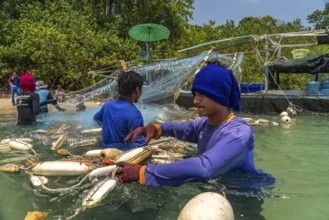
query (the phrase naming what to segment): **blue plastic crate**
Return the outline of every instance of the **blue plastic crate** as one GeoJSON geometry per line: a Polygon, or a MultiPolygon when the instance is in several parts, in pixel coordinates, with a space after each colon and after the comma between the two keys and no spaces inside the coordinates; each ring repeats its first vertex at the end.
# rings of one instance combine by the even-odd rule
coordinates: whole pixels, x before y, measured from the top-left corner
{"type": "Polygon", "coordinates": [[[264,84],[240,84],[241,92],[242,93],[251,93],[263,90],[264,88],[264,84]]]}

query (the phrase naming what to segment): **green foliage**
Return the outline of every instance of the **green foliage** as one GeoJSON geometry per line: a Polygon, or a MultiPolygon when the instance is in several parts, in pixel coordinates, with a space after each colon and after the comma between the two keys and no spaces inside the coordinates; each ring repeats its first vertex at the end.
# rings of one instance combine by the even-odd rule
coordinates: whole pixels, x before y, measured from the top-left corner
{"type": "Polygon", "coordinates": [[[311,14],[307,16],[307,19],[310,24],[313,24],[314,28],[324,28],[329,26],[329,2],[325,3],[325,7],[324,10],[317,10],[315,11],[311,14]]]}
{"type": "MultiPolygon", "coordinates": [[[[7,77],[14,68],[21,74],[25,71],[31,71],[35,77],[43,79],[49,84],[55,84],[60,80],[67,89],[79,89],[88,85],[93,82],[87,73],[92,70],[113,66],[118,66],[118,59],[131,60],[138,59],[137,52],[144,48],[145,43],[132,40],[128,35],[129,28],[136,24],[150,22],[162,24],[170,28],[172,38],[179,38],[182,34],[189,18],[193,14],[191,12],[193,0],[177,1],[133,1],[129,0],[117,1],[103,1],[75,0],[71,1],[61,0],[53,1],[49,0],[39,1],[15,1],[5,0],[0,3],[0,29],[0,65],[1,69],[0,76],[7,77]]],[[[151,45],[153,58],[162,58],[166,56],[171,56],[174,46],[170,43],[156,42],[151,45]]]]}
{"type": "MultiPolygon", "coordinates": [[[[138,52],[145,49],[145,42],[138,42],[132,39],[128,34],[129,29],[136,24],[145,23],[155,23],[165,25],[170,31],[169,39],[151,43],[150,48],[153,60],[194,55],[213,48],[223,54],[233,54],[237,52],[246,52],[242,68],[244,73],[240,78],[241,83],[259,83],[264,81],[265,39],[248,39],[237,41],[228,41],[198,48],[184,52],[178,54],[178,50],[211,41],[241,36],[281,33],[306,30],[301,24],[301,20],[297,19],[291,22],[280,21],[270,16],[260,17],[245,17],[236,25],[233,20],[227,20],[225,24],[216,24],[214,20],[201,26],[188,24],[192,14],[194,0],[155,0],[151,1],[143,0],[55,0],[2,0],[0,4],[0,77],[5,79],[10,75],[11,71],[16,70],[21,74],[25,71],[31,71],[36,78],[45,80],[53,89],[55,84],[61,82],[66,90],[76,90],[90,85],[94,81],[87,72],[110,67],[119,68],[119,59],[140,61],[138,52]],[[253,54],[247,55],[252,51],[258,51],[258,57],[253,54]]],[[[328,24],[329,4],[322,11],[318,10],[308,16],[308,21],[316,27],[321,27],[328,24]]],[[[287,78],[282,76],[282,88],[291,88],[294,81],[302,88],[308,79],[304,77],[294,76],[287,78]]],[[[292,58],[291,51],[296,48],[282,49],[279,56],[270,54],[267,58],[269,62],[279,58],[292,58]]],[[[288,44],[314,42],[314,39],[306,38],[277,39],[282,44],[288,44]]],[[[326,53],[328,46],[312,47],[309,56],[326,53]]],[[[3,86],[7,80],[2,81],[3,86]]]]}

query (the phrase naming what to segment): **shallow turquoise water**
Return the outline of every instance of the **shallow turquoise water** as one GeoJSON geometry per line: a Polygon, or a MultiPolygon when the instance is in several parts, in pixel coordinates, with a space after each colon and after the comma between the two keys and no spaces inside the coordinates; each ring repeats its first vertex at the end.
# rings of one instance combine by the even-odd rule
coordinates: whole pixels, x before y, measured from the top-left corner
{"type": "MultiPolygon", "coordinates": [[[[181,209],[188,200],[200,193],[208,191],[220,192],[225,191],[228,199],[233,207],[236,219],[260,219],[301,220],[315,219],[320,220],[329,218],[329,191],[328,187],[329,178],[327,174],[329,165],[329,121],[327,116],[302,116],[298,115],[290,126],[279,125],[278,127],[262,126],[254,127],[255,135],[255,157],[257,167],[262,169],[276,178],[273,190],[262,190],[252,193],[245,189],[225,188],[220,183],[204,184],[200,183],[186,184],[177,188],[167,187],[147,187],[134,183],[119,185],[105,198],[99,206],[85,210],[73,219],[176,219],[181,209]]],[[[57,194],[40,194],[31,184],[27,175],[23,173],[17,174],[0,173],[0,220],[22,220],[27,212],[36,210],[49,212],[49,219],[65,219],[72,214],[80,206],[81,200],[88,190],[83,190],[62,196],[57,194]]],[[[52,113],[43,118],[37,126],[28,126],[22,127],[16,125],[16,115],[1,115],[1,131],[0,138],[27,136],[34,129],[45,129],[53,126],[55,120],[61,120],[67,122],[71,120],[79,121],[87,128],[94,126],[91,118],[96,109],[83,113],[68,114],[52,113]]],[[[53,160],[61,158],[44,145],[36,142],[34,148],[44,160],[49,159],[53,160]]],[[[71,183],[71,178],[49,178],[54,183],[65,185],[71,183]]],[[[279,121],[279,116],[240,115],[244,117],[264,118],[274,121],[279,121]]],[[[145,107],[142,111],[144,115],[150,116],[161,110],[149,109],[145,107]]],[[[0,160],[14,156],[0,153],[0,160]]]]}
{"type": "Polygon", "coordinates": [[[256,159],[258,166],[268,171],[277,178],[277,182],[275,186],[279,195],[287,197],[287,199],[270,199],[265,202],[262,214],[268,219],[329,219],[329,211],[328,200],[329,190],[328,186],[329,178],[327,174],[329,165],[329,123],[328,116],[322,116],[318,117],[310,116],[298,116],[290,126],[283,126],[273,129],[267,129],[255,128],[256,138],[256,159]]]}

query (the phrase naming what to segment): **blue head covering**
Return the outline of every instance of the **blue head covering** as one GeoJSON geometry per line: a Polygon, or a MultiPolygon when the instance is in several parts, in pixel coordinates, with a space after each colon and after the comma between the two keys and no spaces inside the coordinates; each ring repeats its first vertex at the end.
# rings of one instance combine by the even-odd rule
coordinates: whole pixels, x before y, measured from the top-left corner
{"type": "Polygon", "coordinates": [[[199,71],[195,77],[191,90],[194,96],[196,91],[206,96],[216,102],[224,106],[230,107],[235,111],[240,111],[240,90],[237,82],[232,72],[224,67],[216,64],[209,64],[199,71]]]}

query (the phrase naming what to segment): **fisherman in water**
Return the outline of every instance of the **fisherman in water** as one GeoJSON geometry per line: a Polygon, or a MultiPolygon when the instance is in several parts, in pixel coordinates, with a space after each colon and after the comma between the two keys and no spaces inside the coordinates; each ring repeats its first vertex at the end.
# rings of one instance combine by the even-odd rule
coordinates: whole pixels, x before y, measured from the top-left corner
{"type": "Polygon", "coordinates": [[[136,138],[133,142],[127,143],[124,142],[124,138],[132,131],[137,128],[144,125],[143,117],[140,111],[133,103],[137,103],[142,94],[142,89],[144,82],[144,78],[134,71],[129,71],[125,72],[121,72],[118,76],[117,81],[117,85],[119,96],[119,98],[108,102],[104,104],[99,112],[94,115],[94,120],[102,126],[102,132],[103,144],[102,148],[117,148],[121,150],[129,150],[136,147],[144,146],[145,144],[144,137],[136,138]]]}
{"type": "Polygon", "coordinates": [[[65,109],[59,106],[57,102],[57,99],[53,98],[53,97],[49,90],[47,89],[48,87],[42,80],[38,80],[36,83],[36,89],[35,94],[36,92],[39,96],[40,105],[41,113],[48,113],[48,104],[52,104],[57,110],[62,112],[66,110],[65,109]]]}
{"type": "Polygon", "coordinates": [[[34,93],[36,85],[35,84],[35,80],[31,73],[27,72],[20,78],[20,83],[22,90],[21,95],[17,96],[17,100],[16,104],[17,104],[18,119],[17,124],[36,124],[36,115],[40,113],[39,96],[38,94],[34,93]]]}
{"type": "Polygon", "coordinates": [[[216,64],[209,64],[196,75],[191,89],[194,96],[194,103],[197,107],[200,118],[190,122],[150,124],[144,127],[140,127],[131,132],[125,139],[126,142],[134,142],[137,137],[144,136],[147,144],[152,138],[156,139],[162,136],[171,136],[181,140],[196,143],[200,154],[199,156],[194,157],[166,164],[142,166],[138,164],[131,164],[124,162],[116,163],[120,167],[116,172],[119,182],[137,181],[141,184],[156,186],[177,186],[189,182],[206,182],[232,172],[245,173],[256,175],[261,174],[262,170],[256,169],[254,162],[254,145],[253,130],[246,121],[232,114],[229,110],[240,111],[240,92],[238,84],[232,72],[224,67],[216,64]]]}

